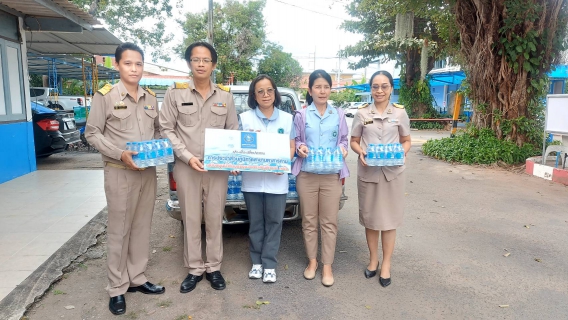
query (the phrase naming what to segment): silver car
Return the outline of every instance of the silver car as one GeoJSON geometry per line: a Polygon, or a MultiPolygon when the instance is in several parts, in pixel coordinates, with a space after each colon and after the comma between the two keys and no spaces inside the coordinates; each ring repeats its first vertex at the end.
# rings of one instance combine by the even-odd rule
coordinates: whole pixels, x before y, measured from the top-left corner
{"type": "MultiPolygon", "coordinates": [[[[225,209],[223,220],[223,224],[243,224],[249,222],[247,208],[244,200],[226,200],[225,209]]],[[[168,168],[169,198],[166,203],[166,208],[169,215],[173,218],[182,221],[177,192],[177,187],[173,175],[174,163],[169,163],[168,168]]],[[[279,87],[278,90],[281,95],[282,102],[278,109],[294,115],[302,106],[295,91],[289,88],[283,88],[279,87]]],[[[250,110],[248,106],[248,86],[229,86],[230,91],[233,95],[237,114],[250,110]]],[[[298,198],[287,198],[287,206],[285,210],[284,220],[295,220],[301,218],[298,198]]],[[[345,195],[343,186],[343,192],[340,201],[340,209],[342,208],[347,197],[345,195]]]]}

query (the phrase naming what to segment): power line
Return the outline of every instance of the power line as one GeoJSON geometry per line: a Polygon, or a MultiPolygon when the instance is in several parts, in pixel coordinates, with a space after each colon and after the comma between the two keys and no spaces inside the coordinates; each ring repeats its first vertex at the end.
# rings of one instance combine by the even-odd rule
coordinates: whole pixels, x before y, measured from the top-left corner
{"type": "Polygon", "coordinates": [[[347,20],[344,18],[335,16],[327,14],[310,9],[293,4],[289,3],[279,0],[274,0],[274,1],[290,6],[295,7],[299,9],[307,11],[318,14],[329,17],[342,20],[347,20]]]}

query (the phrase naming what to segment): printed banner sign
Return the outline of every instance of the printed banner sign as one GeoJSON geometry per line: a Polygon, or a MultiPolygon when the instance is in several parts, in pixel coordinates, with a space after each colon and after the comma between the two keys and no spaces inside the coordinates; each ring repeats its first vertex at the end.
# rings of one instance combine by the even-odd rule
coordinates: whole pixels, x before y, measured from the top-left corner
{"type": "Polygon", "coordinates": [[[289,173],[291,169],[290,152],[290,136],[286,134],[215,129],[205,129],[204,169],[209,170],[243,171],[260,172],[289,173]]]}

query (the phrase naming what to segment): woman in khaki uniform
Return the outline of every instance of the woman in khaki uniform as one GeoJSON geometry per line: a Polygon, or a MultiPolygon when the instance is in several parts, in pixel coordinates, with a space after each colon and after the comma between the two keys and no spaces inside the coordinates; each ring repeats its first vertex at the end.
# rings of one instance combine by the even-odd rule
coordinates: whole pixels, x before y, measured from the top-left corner
{"type": "Polygon", "coordinates": [[[379,234],[381,233],[383,258],[379,279],[380,284],[385,287],[391,284],[390,273],[391,259],[395,244],[396,230],[403,222],[404,172],[405,166],[369,167],[365,160],[367,145],[372,144],[378,144],[401,143],[404,149],[405,157],[411,147],[410,124],[408,116],[403,106],[389,103],[394,84],[392,76],[387,71],[378,71],[372,75],[370,81],[371,91],[374,102],[363,107],[357,112],[353,124],[350,144],[353,151],[359,155],[357,184],[358,190],[360,223],[365,227],[367,242],[370,254],[370,260],[365,273],[366,278],[374,277],[379,266],[378,249],[379,234]]]}

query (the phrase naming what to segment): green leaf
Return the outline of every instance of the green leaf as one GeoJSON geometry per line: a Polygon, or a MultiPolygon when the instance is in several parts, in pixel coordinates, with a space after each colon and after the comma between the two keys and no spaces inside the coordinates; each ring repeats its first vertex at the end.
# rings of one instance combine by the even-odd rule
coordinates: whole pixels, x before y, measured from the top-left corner
{"type": "Polygon", "coordinates": [[[517,45],[516,48],[517,52],[521,53],[523,50],[521,46],[519,45],[517,45]]]}
{"type": "Polygon", "coordinates": [[[536,45],[535,47],[534,43],[530,42],[528,44],[531,51],[535,52],[536,50],[536,45]]]}

